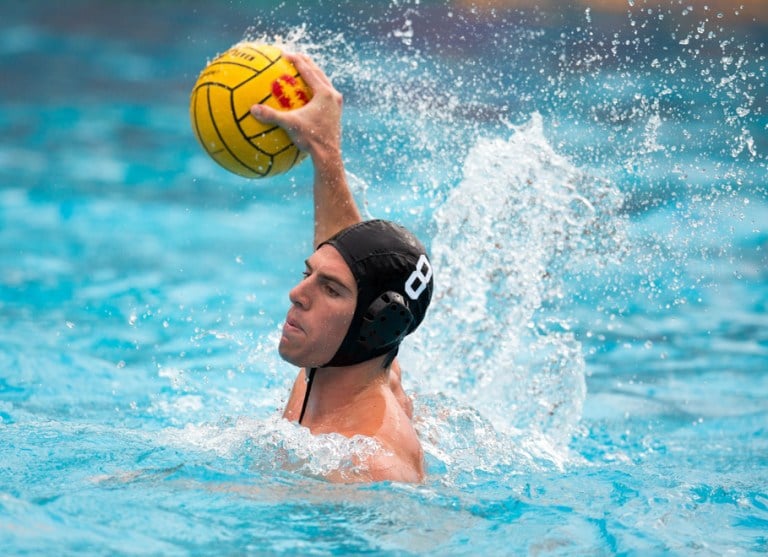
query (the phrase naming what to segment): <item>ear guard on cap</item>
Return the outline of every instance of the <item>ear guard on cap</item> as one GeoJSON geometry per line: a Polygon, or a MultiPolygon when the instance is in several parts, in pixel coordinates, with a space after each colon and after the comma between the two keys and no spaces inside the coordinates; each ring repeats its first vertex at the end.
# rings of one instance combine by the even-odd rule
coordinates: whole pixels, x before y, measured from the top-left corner
{"type": "Polygon", "coordinates": [[[396,345],[410,332],[414,317],[408,307],[402,295],[393,291],[388,291],[377,298],[373,301],[364,315],[357,342],[367,350],[377,349],[391,345],[396,345]]]}

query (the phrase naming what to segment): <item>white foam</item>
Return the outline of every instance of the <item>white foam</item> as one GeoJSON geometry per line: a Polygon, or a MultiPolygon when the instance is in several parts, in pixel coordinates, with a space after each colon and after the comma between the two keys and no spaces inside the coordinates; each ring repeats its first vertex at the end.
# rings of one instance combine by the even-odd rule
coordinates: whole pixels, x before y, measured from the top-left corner
{"type": "Polygon", "coordinates": [[[239,418],[233,423],[211,424],[188,424],[181,428],[166,428],[161,435],[161,441],[168,445],[211,452],[223,457],[247,459],[252,470],[275,471],[288,470],[312,477],[324,477],[335,471],[360,471],[360,461],[380,449],[379,444],[371,437],[357,436],[347,438],[339,434],[312,435],[309,430],[276,414],[266,419],[239,418]]]}

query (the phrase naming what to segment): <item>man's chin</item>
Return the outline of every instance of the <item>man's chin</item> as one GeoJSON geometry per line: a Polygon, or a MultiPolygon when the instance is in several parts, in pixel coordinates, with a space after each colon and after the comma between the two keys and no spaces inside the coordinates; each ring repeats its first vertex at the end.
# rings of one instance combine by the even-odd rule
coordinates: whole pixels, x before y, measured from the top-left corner
{"type": "Polygon", "coordinates": [[[305,358],[293,353],[285,347],[281,344],[278,348],[278,352],[281,358],[288,363],[300,368],[307,367],[305,368],[315,367],[311,364],[308,364],[305,358]]]}
{"type": "Polygon", "coordinates": [[[309,357],[305,354],[298,354],[290,350],[290,347],[283,337],[278,345],[278,353],[283,360],[299,368],[313,368],[322,367],[325,363],[331,359],[331,355],[321,362],[317,362],[317,357],[309,357]]]}
{"type": "Polygon", "coordinates": [[[278,352],[281,358],[285,361],[294,365],[299,365],[295,363],[295,358],[291,355],[289,350],[284,347],[282,341],[278,348],[278,352]]]}

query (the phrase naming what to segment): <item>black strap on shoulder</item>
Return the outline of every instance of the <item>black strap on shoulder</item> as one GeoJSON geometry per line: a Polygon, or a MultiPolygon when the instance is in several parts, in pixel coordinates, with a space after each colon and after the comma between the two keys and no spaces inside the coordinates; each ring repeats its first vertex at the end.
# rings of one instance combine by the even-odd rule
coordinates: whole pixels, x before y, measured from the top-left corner
{"type": "Polygon", "coordinates": [[[306,389],[301,411],[298,422],[300,425],[304,417],[310,394],[310,392],[314,378],[315,373],[317,368],[310,368],[309,372],[308,372],[306,389]]]}

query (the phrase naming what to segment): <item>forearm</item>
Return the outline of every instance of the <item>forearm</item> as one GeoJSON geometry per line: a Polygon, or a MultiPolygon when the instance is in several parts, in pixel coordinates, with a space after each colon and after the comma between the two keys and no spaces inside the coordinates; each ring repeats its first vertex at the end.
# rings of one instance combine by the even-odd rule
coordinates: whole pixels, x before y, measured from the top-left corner
{"type": "Polygon", "coordinates": [[[313,156],[314,172],[314,247],[318,245],[346,227],[361,221],[361,216],[348,184],[339,148],[330,148],[321,155],[317,154],[313,156]]]}

